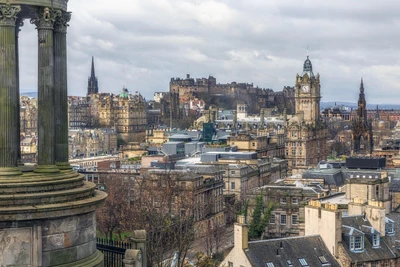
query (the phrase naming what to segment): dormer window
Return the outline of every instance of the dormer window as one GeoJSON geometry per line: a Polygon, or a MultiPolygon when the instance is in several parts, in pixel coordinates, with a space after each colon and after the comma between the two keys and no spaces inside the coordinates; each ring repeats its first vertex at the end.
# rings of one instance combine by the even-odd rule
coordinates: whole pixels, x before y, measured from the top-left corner
{"type": "Polygon", "coordinates": [[[350,236],[350,250],[353,251],[362,251],[364,248],[364,236],[350,236]]]}
{"type": "Polygon", "coordinates": [[[372,246],[375,247],[379,247],[380,245],[380,235],[376,233],[372,234],[372,246]]]}
{"type": "Polygon", "coordinates": [[[394,221],[390,219],[386,218],[386,224],[385,231],[387,235],[394,235],[395,231],[394,226],[394,221]]]}

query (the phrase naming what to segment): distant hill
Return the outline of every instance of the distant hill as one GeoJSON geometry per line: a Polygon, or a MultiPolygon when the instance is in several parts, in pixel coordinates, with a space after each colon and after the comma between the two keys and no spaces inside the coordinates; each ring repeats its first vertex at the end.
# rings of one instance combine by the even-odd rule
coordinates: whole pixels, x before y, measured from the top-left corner
{"type": "MultiPolygon", "coordinates": [[[[326,108],[333,107],[335,104],[336,102],[336,105],[342,105],[355,109],[357,108],[357,103],[345,102],[338,101],[334,102],[321,102],[321,108],[322,110],[326,108]]],[[[395,109],[399,110],[400,108],[400,104],[378,104],[379,109],[395,109]]],[[[367,109],[376,109],[377,104],[367,104],[367,109]]]]}
{"type": "Polygon", "coordinates": [[[37,92],[21,92],[20,95],[25,96],[31,97],[33,98],[37,98],[38,94],[37,92]]]}

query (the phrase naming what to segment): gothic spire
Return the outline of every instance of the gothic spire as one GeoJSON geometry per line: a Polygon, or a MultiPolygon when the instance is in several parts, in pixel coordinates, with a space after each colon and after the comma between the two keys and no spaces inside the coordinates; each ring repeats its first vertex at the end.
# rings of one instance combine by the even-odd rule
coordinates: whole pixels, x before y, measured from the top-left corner
{"type": "Polygon", "coordinates": [[[91,73],[91,77],[95,77],[95,73],[94,62],[94,58],[92,55],[91,73]]]}
{"type": "Polygon", "coordinates": [[[360,91],[360,93],[364,93],[363,79],[364,78],[361,78],[360,91]]]}
{"type": "Polygon", "coordinates": [[[87,95],[98,93],[98,80],[96,76],[95,75],[94,61],[94,57],[92,55],[91,73],[91,74],[88,79],[88,86],[87,95]]]}

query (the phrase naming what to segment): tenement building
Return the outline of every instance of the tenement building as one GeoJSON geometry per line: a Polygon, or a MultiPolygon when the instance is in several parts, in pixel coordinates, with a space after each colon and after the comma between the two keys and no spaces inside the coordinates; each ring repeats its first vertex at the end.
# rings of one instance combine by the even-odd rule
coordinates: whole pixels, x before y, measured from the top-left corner
{"type": "MultiPolygon", "coordinates": [[[[118,95],[107,93],[98,93],[89,95],[90,100],[88,101],[90,112],[90,119],[87,120],[92,127],[115,128],[119,134],[125,134],[128,139],[131,134],[138,132],[144,132],[147,125],[147,118],[146,99],[139,93],[132,94],[125,88],[123,88],[122,92],[118,95]]],[[[88,106],[84,105],[80,105],[84,110],[79,114],[84,114],[88,106]]],[[[72,115],[72,110],[69,111],[72,115]]]]}
{"type": "Polygon", "coordinates": [[[289,166],[293,174],[300,173],[312,166],[316,166],[318,162],[327,158],[327,130],[325,125],[320,118],[320,103],[321,95],[320,74],[314,75],[311,62],[308,57],[304,63],[302,76],[297,74],[295,88],[295,99],[296,115],[289,119],[284,118],[284,126],[286,134],[285,142],[286,156],[289,166]]]}
{"type": "Polygon", "coordinates": [[[0,5],[0,135],[0,231],[1,241],[0,266],[103,266],[103,254],[96,249],[96,209],[106,197],[106,193],[96,191],[94,183],[84,182],[83,176],[73,171],[68,161],[67,52],[67,26],[72,14],[67,11],[67,0],[1,0],[0,5]],[[37,123],[38,161],[36,166],[17,166],[20,161],[19,71],[18,35],[25,19],[36,25],[38,48],[38,119],[37,123]]]}

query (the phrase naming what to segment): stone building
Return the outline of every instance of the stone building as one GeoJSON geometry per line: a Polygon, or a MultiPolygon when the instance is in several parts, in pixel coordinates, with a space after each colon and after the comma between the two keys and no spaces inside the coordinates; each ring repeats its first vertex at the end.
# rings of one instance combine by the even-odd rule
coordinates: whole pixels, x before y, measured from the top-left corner
{"type": "Polygon", "coordinates": [[[326,191],[322,187],[317,185],[311,186],[304,186],[300,183],[294,184],[288,184],[279,183],[262,186],[249,192],[246,197],[249,201],[250,214],[254,208],[255,204],[254,200],[262,193],[263,198],[263,202],[266,206],[270,202],[274,203],[268,224],[264,234],[265,239],[304,235],[304,207],[310,199],[315,199],[325,195],[326,191]]]}
{"type": "Polygon", "coordinates": [[[91,110],[86,97],[74,96],[68,96],[68,114],[69,128],[72,129],[78,129],[88,127],[96,126],[95,123],[94,119],[91,115],[91,110]]]}
{"type": "Polygon", "coordinates": [[[220,265],[222,267],[228,266],[231,267],[255,267],[264,266],[268,267],[289,266],[327,266],[338,267],[340,266],[336,259],[331,255],[321,236],[317,235],[298,237],[291,237],[266,240],[248,241],[248,235],[249,227],[243,216],[238,216],[238,221],[234,226],[234,245],[220,265]]]}
{"type": "Polygon", "coordinates": [[[89,103],[91,111],[91,116],[98,121],[99,126],[106,128],[116,128],[118,133],[128,138],[134,133],[139,132],[144,132],[147,126],[147,118],[146,101],[140,93],[131,94],[125,87],[119,95],[104,93],[93,94],[89,96],[90,98],[89,103]]]}
{"type": "MultiPolygon", "coordinates": [[[[136,178],[135,186],[151,189],[151,192],[148,192],[151,196],[153,203],[156,207],[161,198],[165,197],[163,194],[163,188],[170,186],[176,190],[176,196],[171,208],[170,212],[177,214],[192,215],[196,224],[198,235],[205,234],[210,227],[224,225],[225,223],[223,208],[223,179],[222,172],[217,169],[209,168],[209,166],[200,166],[195,170],[188,171],[186,170],[171,170],[169,171],[157,169],[148,170],[146,174],[136,178]],[[148,187],[142,185],[147,183],[148,187]]],[[[159,208],[168,208],[159,206],[159,208]]]]}
{"type": "Polygon", "coordinates": [[[266,157],[272,157],[283,158],[285,155],[285,147],[284,130],[280,129],[273,132],[265,130],[266,131],[260,130],[253,133],[249,132],[240,132],[236,134],[232,133],[227,139],[227,146],[237,146],[237,151],[257,152],[259,158],[266,157]]]}
{"type": "Polygon", "coordinates": [[[284,127],[286,135],[285,141],[286,157],[288,161],[289,167],[292,171],[292,174],[300,173],[312,166],[316,166],[318,162],[327,158],[327,130],[325,125],[320,118],[320,105],[321,93],[320,78],[319,74],[314,75],[311,62],[308,57],[304,63],[302,76],[297,74],[295,88],[296,115],[289,119],[284,118],[284,127]]]}
{"type": "Polygon", "coordinates": [[[398,266],[399,251],[395,243],[396,238],[399,236],[396,230],[398,223],[390,218],[398,218],[397,214],[391,214],[387,216],[386,212],[379,201],[374,201],[370,200],[366,202],[355,199],[349,205],[349,211],[348,215],[342,215],[342,212],[337,208],[337,204],[332,204],[328,203],[322,204],[318,201],[311,201],[305,210],[305,235],[319,234],[328,248],[331,254],[335,256],[343,267],[362,266],[386,266],[393,267],[398,266]],[[358,206],[363,208],[364,212],[360,214],[358,206]],[[358,207],[355,209],[350,208],[354,205],[358,207]]]}
{"type": "Polygon", "coordinates": [[[37,98],[32,98],[25,96],[20,96],[20,130],[21,134],[26,135],[34,135],[37,133],[38,111],[38,105],[37,98]]]}
{"type": "Polygon", "coordinates": [[[82,157],[90,157],[116,153],[118,149],[117,142],[117,134],[115,130],[111,129],[85,129],[81,130],[69,130],[69,158],[82,157]]]}
{"type": "Polygon", "coordinates": [[[142,95],[137,92],[135,95],[129,94],[129,91],[124,87],[118,99],[118,103],[114,103],[114,111],[117,115],[117,123],[116,127],[119,134],[126,134],[138,132],[144,132],[147,126],[146,107],[146,102],[142,95]]]}

